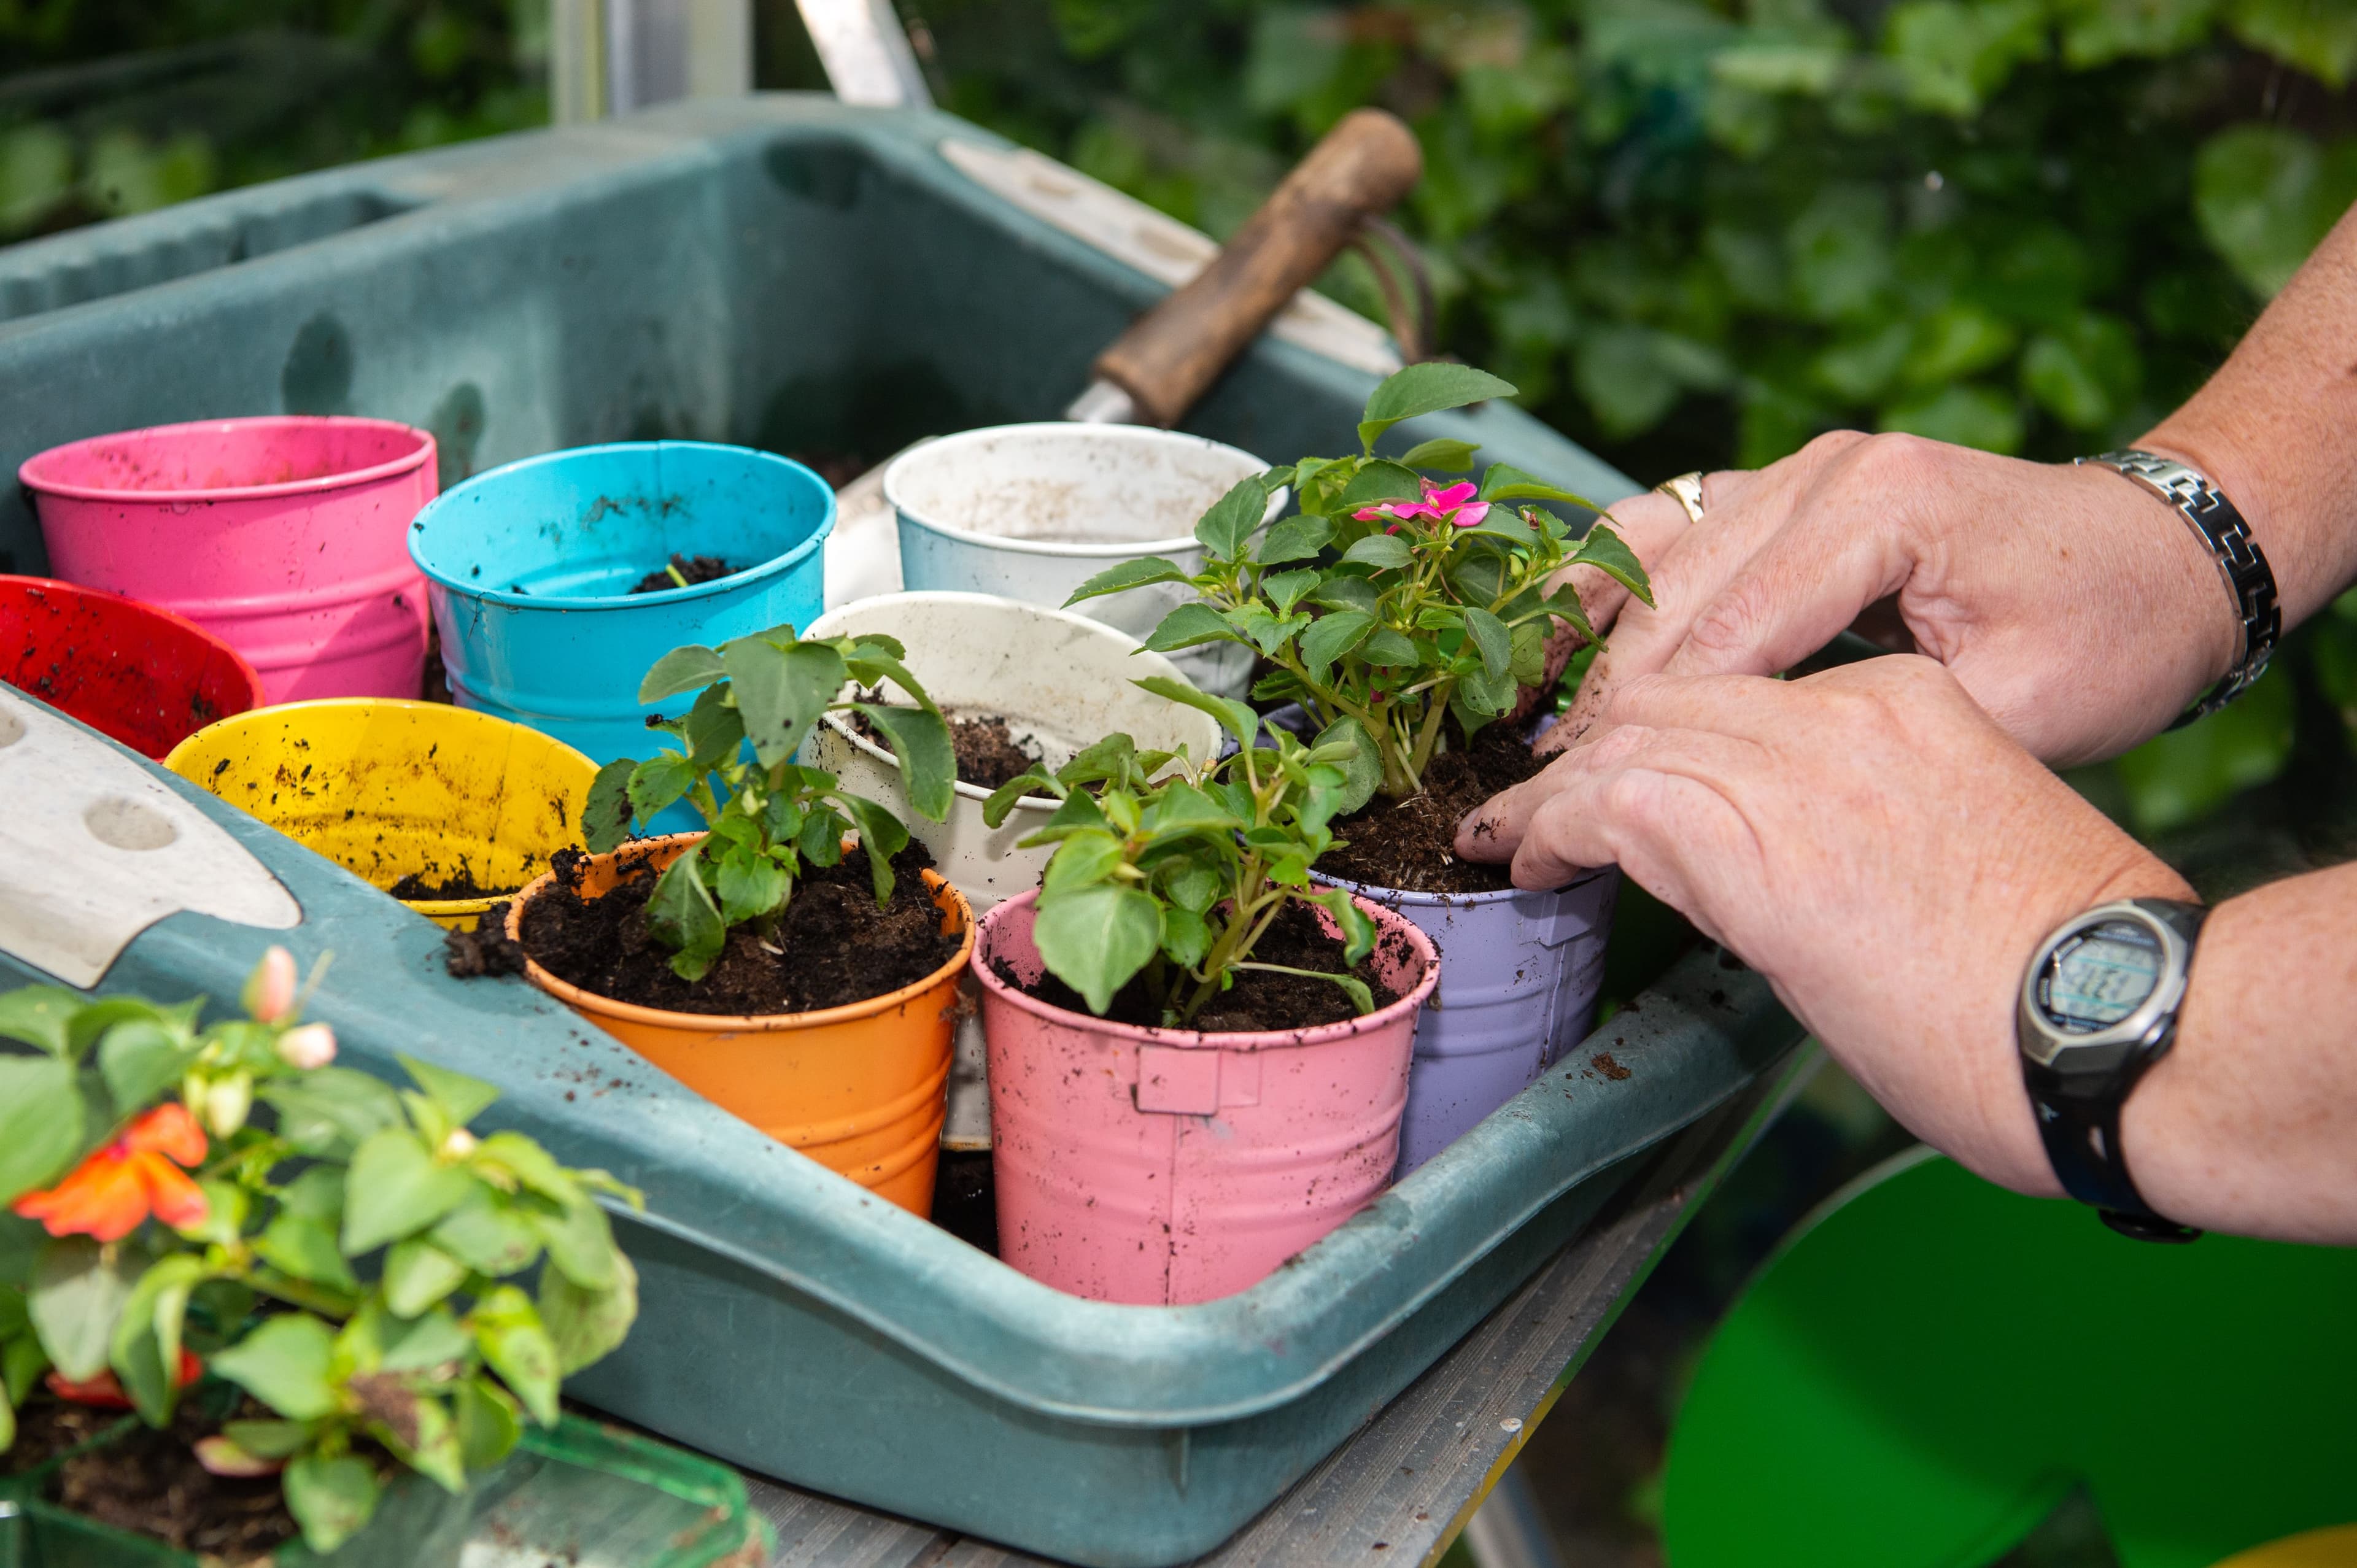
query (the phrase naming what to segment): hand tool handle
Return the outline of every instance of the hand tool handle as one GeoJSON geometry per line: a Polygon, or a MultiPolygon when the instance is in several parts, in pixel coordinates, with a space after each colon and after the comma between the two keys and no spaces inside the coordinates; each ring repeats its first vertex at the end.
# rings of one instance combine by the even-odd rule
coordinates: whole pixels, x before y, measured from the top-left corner
{"type": "Polygon", "coordinates": [[[1171,427],[1297,292],[1319,275],[1349,243],[1363,218],[1386,211],[1414,187],[1422,168],[1420,149],[1412,132],[1397,118],[1379,109],[1360,109],[1344,117],[1309,153],[1204,270],[1134,323],[1096,361],[1093,373],[1131,394],[1142,423],[1171,427]]]}

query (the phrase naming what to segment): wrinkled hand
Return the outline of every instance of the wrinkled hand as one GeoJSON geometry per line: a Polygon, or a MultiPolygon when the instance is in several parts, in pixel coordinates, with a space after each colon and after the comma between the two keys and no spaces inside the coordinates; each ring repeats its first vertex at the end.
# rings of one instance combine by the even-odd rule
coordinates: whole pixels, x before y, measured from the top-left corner
{"type": "MultiPolygon", "coordinates": [[[[1569,714],[1541,748],[1561,746],[1595,721],[1620,685],[1644,674],[1769,674],[1792,667],[1871,610],[1859,629],[1885,645],[1936,658],[2007,731],[2036,755],[2059,765],[2111,756],[2158,731],[2222,672],[2239,650],[2240,626],[2208,552],[2167,505],[2111,469],[2036,464],[1905,435],[1835,433],[1761,471],[1713,473],[1704,479],[1705,521],[1695,525],[1674,499],[1652,492],[1615,505],[1609,516],[1650,571],[1656,605],[1651,609],[1585,568],[1574,584],[1598,628],[1613,628],[1569,714]]],[[[1570,645],[1553,650],[1558,671],[1570,645]]]]}
{"type": "Polygon", "coordinates": [[[1947,671],[1927,659],[1891,656],[1788,682],[1749,676],[1645,676],[1620,681],[1591,727],[1537,777],[1493,799],[1459,826],[1456,851],[1467,860],[1507,861],[1520,887],[1558,887],[1579,868],[1614,864],[1764,974],[1783,1002],[1869,1091],[1917,1134],[1993,1179],[2031,1193],[2059,1192],[2034,1127],[2015,1051],[2014,1017],[2021,975],[2039,941],[2065,918],[2114,897],[2191,896],[2182,880],[2005,736],[1947,671]]]}

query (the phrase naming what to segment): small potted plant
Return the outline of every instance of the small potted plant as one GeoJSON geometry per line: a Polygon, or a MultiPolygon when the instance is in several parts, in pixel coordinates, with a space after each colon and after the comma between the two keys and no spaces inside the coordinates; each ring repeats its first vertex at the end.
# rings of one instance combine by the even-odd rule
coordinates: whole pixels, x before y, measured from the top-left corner
{"type": "Polygon", "coordinates": [[[590,855],[568,852],[518,896],[504,919],[508,937],[521,945],[529,978],[725,1109],[918,1214],[927,1212],[937,1161],[958,983],[972,940],[970,909],[890,810],[793,758],[823,713],[847,706],[888,743],[914,811],[939,822],[952,800],[954,759],[947,724],[888,636],[802,638],[787,625],[712,648],[692,645],[667,652],[643,678],[638,701],[650,704],[695,693],[687,712],[650,725],[676,744],[651,758],[609,762],[593,783],[581,825],[590,855]],[[684,800],[705,821],[705,831],[630,841],[630,831],[684,800]],[[836,701],[848,683],[870,688],[888,679],[912,705],[836,701]]]}
{"type": "Polygon", "coordinates": [[[1434,939],[1449,961],[1433,1015],[1420,1027],[1401,1166],[1412,1170],[1538,1077],[1592,1015],[1617,878],[1603,870],[1551,893],[1512,889],[1503,867],[1459,863],[1452,854],[1457,822],[1488,797],[1539,770],[1526,740],[1502,725],[1522,684],[1543,679],[1546,639],[1557,624],[1593,639],[1576,594],[1557,583],[1571,566],[1593,566],[1648,598],[1646,576],[1631,550],[1600,521],[1580,535],[1539,503],[1589,504],[1507,464],[1443,487],[1417,471],[1469,472],[1476,449],[1460,440],[1427,440],[1394,459],[1374,456],[1375,442],[1404,419],[1514,392],[1511,384],[1468,366],[1435,363],[1409,367],[1382,383],[1366,403],[1356,456],[1308,459],[1238,484],[1197,526],[1206,562],[1195,572],[1155,557],[1122,564],[1082,586],[1076,601],[1150,583],[1182,582],[1197,596],[1168,614],[1145,646],[1162,651],[1215,642],[1243,643],[1269,663],[1254,696],[1287,704],[1271,719],[1299,725],[1320,746],[1346,738],[1357,743],[1339,830],[1348,844],[1325,863],[1329,875],[1404,914],[1434,939]],[[1290,484],[1303,509],[1254,537],[1265,495],[1290,484]]]}
{"type": "Polygon", "coordinates": [[[172,1006],[38,986],[0,996],[0,1033],[36,1049],[0,1057],[7,1090],[0,1109],[0,1451],[25,1436],[13,1412],[54,1429],[59,1406],[133,1412],[33,1467],[18,1498],[96,1562],[130,1549],[116,1530],[156,1536],[207,1561],[274,1562],[292,1539],[333,1564],[457,1564],[479,1487],[534,1425],[557,1423],[559,1380],[619,1345],[636,1313],[636,1276],[596,1197],[638,1196],[601,1172],[566,1170],[522,1134],[468,1131],[495,1091],[473,1079],[406,1058],[408,1090],[331,1065],[336,1043],[326,1025],[300,1023],[292,956],[273,948],[245,986],[245,1016],[198,1026],[202,1000],[172,1006]],[[518,1283],[539,1265],[536,1292],[518,1283]]]}
{"type": "Polygon", "coordinates": [[[1355,742],[1308,744],[1279,729],[1265,746],[1250,706],[1156,676],[1146,688],[1214,714],[1241,748],[1222,760],[1137,750],[1129,736],[1107,736],[1056,771],[1018,777],[994,794],[987,810],[998,821],[1027,793],[1056,797],[1060,808],[1031,841],[1055,846],[1039,888],[1000,904],[985,918],[974,957],[987,1036],[1000,1256],[1023,1273],[1078,1294],[1157,1305],[1200,1301],[1245,1288],[1353,1214],[1386,1186],[1394,1163],[1416,1018],[1438,975],[1432,944],[1396,913],[1311,878],[1311,866],[1336,843],[1329,823],[1346,798],[1355,742]]]}

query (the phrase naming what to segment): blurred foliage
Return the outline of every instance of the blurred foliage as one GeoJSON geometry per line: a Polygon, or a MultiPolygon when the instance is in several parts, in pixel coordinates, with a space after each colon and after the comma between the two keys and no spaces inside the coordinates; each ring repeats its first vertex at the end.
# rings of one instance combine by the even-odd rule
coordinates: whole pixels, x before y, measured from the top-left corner
{"type": "MultiPolygon", "coordinates": [[[[2127,444],[2197,386],[2357,193],[2357,5],[2348,0],[1480,0],[1315,5],[1271,0],[906,0],[946,104],[1218,234],[1232,230],[1306,146],[1351,106],[1380,102],[1415,125],[1428,167],[1403,218],[1435,274],[1445,350],[1514,380],[1532,411],[1645,480],[1695,467],[1763,465],[1831,427],[1901,430],[2046,460],[2127,444]]],[[[2339,709],[2357,714],[2357,604],[2293,638],[2270,684],[2226,713],[2076,779],[2126,822],[2163,843],[2283,774],[2300,747],[2347,756],[2339,709]]],[[[2304,852],[2340,832],[2331,800],[2271,801],[2304,852]]],[[[1347,258],[1327,286],[1381,319],[1372,283],[1347,258]]]]}
{"type": "Polygon", "coordinates": [[[544,123],[547,0],[0,0],[0,243],[155,208],[218,189],[384,154],[544,123]]]}

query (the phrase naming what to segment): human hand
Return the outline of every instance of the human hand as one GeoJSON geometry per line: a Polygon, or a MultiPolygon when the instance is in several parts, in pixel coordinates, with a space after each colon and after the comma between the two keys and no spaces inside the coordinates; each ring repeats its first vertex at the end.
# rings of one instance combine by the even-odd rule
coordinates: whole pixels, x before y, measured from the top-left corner
{"type": "Polygon", "coordinates": [[[1781,999],[1866,1089],[1911,1131],[1990,1178],[2027,1192],[2058,1193],[2024,1090],[2014,1040],[2020,978],[2039,941],[2069,917],[2115,897],[2192,896],[2181,879],[2007,737],[1947,670],[1921,657],[1880,658],[1788,682],[1747,676],[1642,676],[1619,681],[1593,725],[1537,777],[1491,800],[1459,826],[1456,852],[1466,860],[1511,861],[1517,886],[1559,887],[1579,868],[1614,864],[1761,972],[1781,999]]]}
{"type": "MultiPolygon", "coordinates": [[[[1596,573],[1573,579],[1592,622],[1613,630],[1568,713],[1540,749],[1563,746],[1598,719],[1620,685],[1645,674],[1771,674],[1794,665],[1872,610],[1861,630],[1899,650],[1920,651],[1943,663],[1980,705],[2029,751],[2059,766],[2114,755],[2158,731],[2224,671],[2240,649],[2240,625],[2208,551],[2165,503],[2111,469],[2036,464],[1906,435],[1834,433],[1766,469],[1708,474],[1699,525],[1669,496],[1652,492],[1615,505],[1608,515],[1650,572],[1656,604],[1649,608],[1596,573]]],[[[1572,647],[1551,649],[1557,671],[1572,647]]]]}

